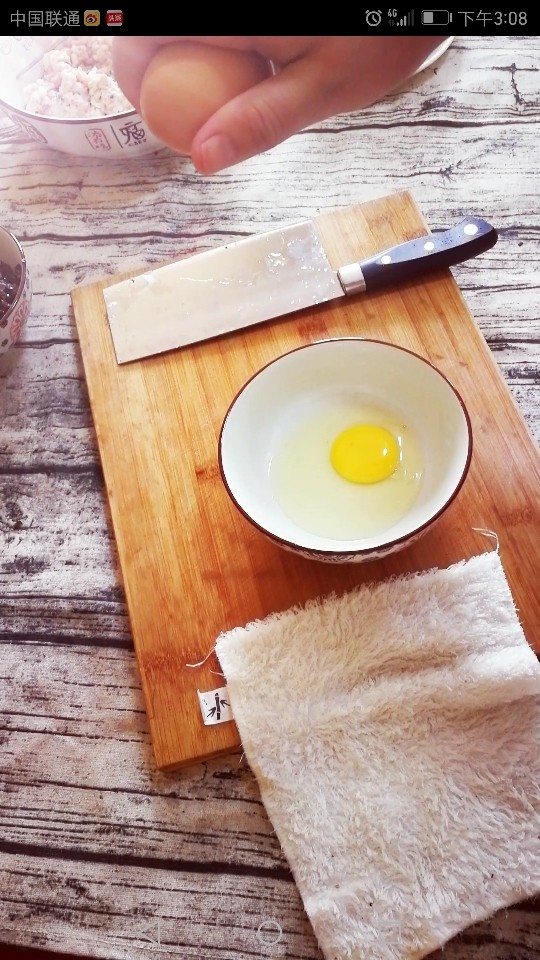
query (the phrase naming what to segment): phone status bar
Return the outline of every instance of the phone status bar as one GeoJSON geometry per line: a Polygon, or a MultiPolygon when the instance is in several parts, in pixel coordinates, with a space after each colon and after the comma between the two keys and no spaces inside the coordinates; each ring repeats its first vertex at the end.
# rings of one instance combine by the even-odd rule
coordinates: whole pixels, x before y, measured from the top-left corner
{"type": "MultiPolygon", "coordinates": [[[[449,33],[487,35],[517,35],[536,34],[540,19],[538,9],[494,10],[451,10],[443,8],[378,7],[362,9],[358,23],[365,29],[365,35],[412,35],[449,33]]],[[[146,35],[148,26],[148,16],[144,9],[123,8],[66,10],[39,10],[20,7],[9,7],[1,12],[0,18],[7,32],[14,34],[79,34],[83,35],[125,33],[146,35]]],[[[172,9],[168,14],[168,24],[171,28],[171,34],[183,24],[174,22],[179,18],[172,9]]]]}
{"type": "Polygon", "coordinates": [[[458,33],[489,34],[535,34],[539,19],[537,11],[518,9],[512,11],[506,10],[452,10],[441,8],[374,8],[364,10],[364,18],[366,29],[378,34],[396,33],[401,32],[408,34],[432,33],[437,34],[444,30],[454,30],[458,33]]]}

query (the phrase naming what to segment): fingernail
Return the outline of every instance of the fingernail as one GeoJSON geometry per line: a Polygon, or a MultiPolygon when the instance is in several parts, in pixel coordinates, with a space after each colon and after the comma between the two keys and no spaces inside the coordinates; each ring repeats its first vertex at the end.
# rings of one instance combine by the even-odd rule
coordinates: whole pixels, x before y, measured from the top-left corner
{"type": "Polygon", "coordinates": [[[199,149],[200,155],[200,161],[198,165],[200,172],[204,174],[212,174],[220,170],[233,164],[236,159],[234,149],[232,144],[228,137],[220,134],[212,136],[201,144],[199,149]]]}

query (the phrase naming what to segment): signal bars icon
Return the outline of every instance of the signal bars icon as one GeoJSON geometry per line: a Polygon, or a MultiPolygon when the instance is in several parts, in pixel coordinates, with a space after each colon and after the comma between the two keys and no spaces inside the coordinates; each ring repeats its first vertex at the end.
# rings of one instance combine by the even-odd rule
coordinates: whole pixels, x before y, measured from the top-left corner
{"type": "Polygon", "coordinates": [[[388,25],[392,27],[405,27],[414,25],[414,10],[410,10],[407,14],[398,19],[396,18],[389,18],[388,25]]]}

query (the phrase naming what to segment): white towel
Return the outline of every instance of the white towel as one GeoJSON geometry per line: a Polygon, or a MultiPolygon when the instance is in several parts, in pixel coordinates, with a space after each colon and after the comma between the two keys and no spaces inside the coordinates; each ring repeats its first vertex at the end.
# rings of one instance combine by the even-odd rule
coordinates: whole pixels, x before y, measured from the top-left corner
{"type": "Polygon", "coordinates": [[[523,632],[497,551],[455,565],[362,587],[341,597],[332,596],[222,634],[216,646],[246,757],[258,780],[263,801],[289,863],[320,946],[327,960],[392,960],[425,956],[468,926],[509,905],[540,892],[540,762],[537,744],[540,730],[540,665],[523,632]]]}

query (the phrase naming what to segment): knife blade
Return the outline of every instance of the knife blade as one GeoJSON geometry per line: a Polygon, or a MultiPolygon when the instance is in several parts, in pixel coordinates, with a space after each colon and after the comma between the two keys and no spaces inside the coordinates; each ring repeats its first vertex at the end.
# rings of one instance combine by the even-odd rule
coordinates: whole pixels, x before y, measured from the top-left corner
{"type": "Polygon", "coordinates": [[[116,357],[119,364],[179,348],[288,314],[341,297],[367,293],[463,262],[480,254],[494,245],[498,238],[497,230],[481,217],[467,216],[454,227],[392,246],[366,259],[344,265],[336,270],[330,264],[314,221],[310,220],[244,239],[161,267],[109,286],[103,291],[116,357]]]}

